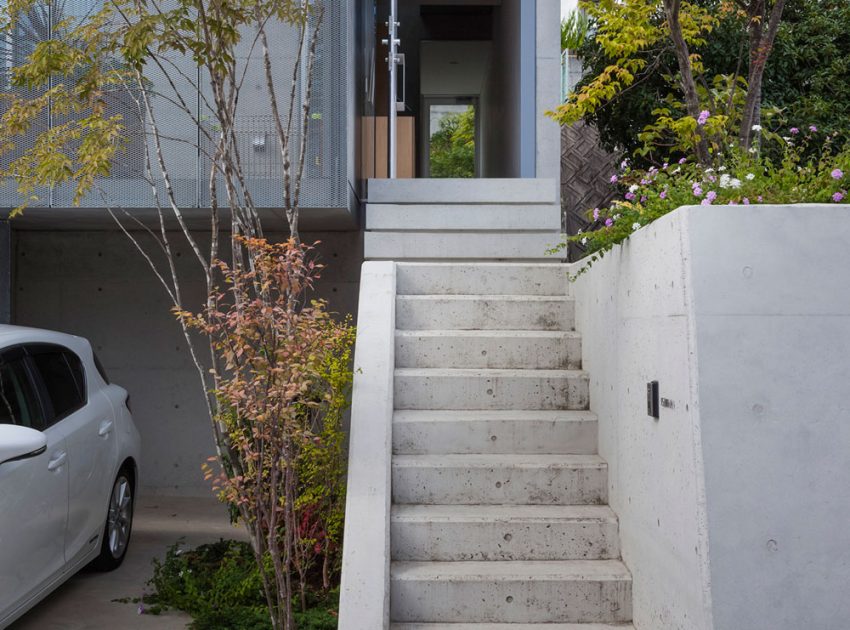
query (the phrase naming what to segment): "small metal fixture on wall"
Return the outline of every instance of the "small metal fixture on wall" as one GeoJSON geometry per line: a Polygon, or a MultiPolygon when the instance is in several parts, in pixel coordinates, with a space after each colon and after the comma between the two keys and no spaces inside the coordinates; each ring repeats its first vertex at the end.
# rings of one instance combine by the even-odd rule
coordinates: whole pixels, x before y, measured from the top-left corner
{"type": "Polygon", "coordinates": [[[659,381],[652,381],[647,384],[647,411],[648,415],[656,419],[660,419],[660,409],[659,386],[659,381]]]}

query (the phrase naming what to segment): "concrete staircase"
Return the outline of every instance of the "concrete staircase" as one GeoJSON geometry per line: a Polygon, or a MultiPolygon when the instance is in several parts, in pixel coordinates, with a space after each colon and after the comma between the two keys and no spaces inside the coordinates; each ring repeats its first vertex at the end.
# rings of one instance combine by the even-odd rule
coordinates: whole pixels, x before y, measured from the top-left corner
{"type": "Polygon", "coordinates": [[[557,255],[547,254],[548,250],[560,241],[561,217],[558,182],[548,179],[399,179],[399,180],[369,180],[364,241],[364,252],[366,260],[534,260],[557,259],[557,255]]]}
{"type": "Polygon", "coordinates": [[[588,377],[581,370],[581,341],[573,330],[574,310],[565,273],[560,265],[500,263],[398,263],[397,278],[390,555],[390,615],[393,630],[606,630],[631,626],[631,576],[620,559],[617,518],[607,505],[607,464],[596,454],[597,430],[595,418],[588,410],[588,377]]]}

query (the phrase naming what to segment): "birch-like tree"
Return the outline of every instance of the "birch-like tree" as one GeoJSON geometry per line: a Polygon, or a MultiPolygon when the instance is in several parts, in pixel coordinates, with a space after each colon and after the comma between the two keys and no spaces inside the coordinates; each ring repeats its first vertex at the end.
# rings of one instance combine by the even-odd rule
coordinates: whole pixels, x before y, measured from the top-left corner
{"type": "Polygon", "coordinates": [[[24,212],[44,187],[73,186],[75,202],[96,197],[163,286],[182,330],[202,387],[227,488],[250,487],[244,493],[230,492],[226,496],[247,526],[260,570],[274,628],[292,628],[292,571],[299,570],[297,492],[298,443],[311,439],[313,427],[292,419],[315,416],[327,392],[315,400],[322,358],[309,351],[335,352],[332,340],[345,337],[323,314],[323,305],[305,306],[306,295],[316,271],[299,239],[298,220],[307,150],[314,70],[324,9],[317,0],[97,0],[83,15],[63,14],[44,0],[9,0],[0,11],[7,60],[0,120],[0,175],[16,187],[22,201],[11,216],[24,212]],[[290,244],[282,249],[265,245],[261,213],[251,194],[249,166],[238,142],[238,124],[247,98],[248,75],[262,76],[261,98],[252,81],[250,99],[271,116],[280,207],[284,210],[291,234],[290,244]],[[155,220],[146,222],[112,198],[106,182],[130,145],[142,153],[136,177],[147,183],[155,220]],[[189,145],[207,167],[201,178],[209,201],[204,227],[197,231],[197,218],[181,205],[176,174],[183,167],[173,146],[189,145]],[[206,305],[187,304],[186,278],[177,266],[176,251],[187,245],[206,286],[206,305]],[[270,32],[284,25],[290,56],[272,48],[270,32]],[[307,369],[291,366],[291,349],[305,352],[307,369]],[[21,33],[40,33],[27,49],[21,33]],[[262,366],[243,363],[247,355],[262,360],[262,366]],[[196,134],[173,132],[180,128],[197,129],[196,134]],[[207,343],[197,340],[196,329],[206,334],[207,343]],[[310,324],[319,321],[325,333],[310,324]]]}

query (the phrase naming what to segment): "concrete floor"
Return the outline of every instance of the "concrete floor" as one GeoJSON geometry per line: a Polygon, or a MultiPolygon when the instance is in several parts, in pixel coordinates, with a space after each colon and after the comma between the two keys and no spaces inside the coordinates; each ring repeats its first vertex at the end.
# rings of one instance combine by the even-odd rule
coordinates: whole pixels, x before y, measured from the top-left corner
{"type": "Polygon", "coordinates": [[[176,611],[169,611],[157,616],[138,614],[138,604],[118,603],[114,599],[139,597],[145,592],[145,584],[152,574],[152,558],[163,558],[167,547],[184,538],[187,545],[191,546],[224,538],[247,539],[244,528],[230,526],[224,506],[212,497],[202,498],[143,496],[137,502],[131,542],[125,560],[120,568],[110,573],[83,571],[70,579],[11,626],[9,630],[126,630],[144,629],[175,630],[185,628],[190,619],[187,615],[176,611]]]}

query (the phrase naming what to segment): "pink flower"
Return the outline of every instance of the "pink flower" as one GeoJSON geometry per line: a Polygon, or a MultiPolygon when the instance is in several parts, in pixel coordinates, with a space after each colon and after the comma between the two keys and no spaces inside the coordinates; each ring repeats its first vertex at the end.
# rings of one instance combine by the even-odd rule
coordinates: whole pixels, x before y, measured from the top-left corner
{"type": "Polygon", "coordinates": [[[840,169],[836,168],[831,173],[831,177],[832,175],[833,179],[838,180],[842,178],[844,174],[840,169]]]}
{"type": "Polygon", "coordinates": [[[759,195],[757,198],[757,200],[759,203],[763,202],[763,196],[759,195]]]}
{"type": "Polygon", "coordinates": [[[743,205],[750,205],[750,201],[749,198],[745,197],[742,200],[743,205]]]}
{"type": "Polygon", "coordinates": [[[594,221],[598,220],[599,218],[600,209],[598,207],[593,209],[593,217],[594,221]]]}
{"type": "Polygon", "coordinates": [[[678,163],[681,165],[686,163],[687,159],[687,158],[684,157],[680,159],[678,163]]]}
{"type": "Polygon", "coordinates": [[[793,127],[789,130],[792,135],[796,135],[800,133],[800,132],[799,128],[795,127],[793,127]]]}
{"type": "Polygon", "coordinates": [[[662,199],[666,199],[667,197],[667,192],[665,189],[663,192],[662,190],[659,196],[662,199]]]}
{"type": "Polygon", "coordinates": [[[712,201],[707,198],[701,201],[701,205],[707,206],[708,205],[712,205],[712,201]]]}
{"type": "Polygon", "coordinates": [[[613,224],[613,220],[610,218],[606,218],[605,222],[605,226],[607,227],[611,227],[613,224]]]}
{"type": "Polygon", "coordinates": [[[833,194],[832,198],[835,203],[839,203],[845,198],[845,194],[842,190],[841,192],[837,192],[833,194]]]}
{"type": "Polygon", "coordinates": [[[616,175],[612,175],[610,179],[610,183],[615,184],[618,182],[618,176],[615,174],[616,175]]]}
{"type": "Polygon", "coordinates": [[[645,196],[641,196],[640,201],[641,203],[645,203],[647,201],[647,197],[644,195],[645,196]]]}
{"type": "Polygon", "coordinates": [[[694,196],[698,197],[702,197],[703,192],[699,185],[695,185],[693,188],[693,192],[694,196]]]}
{"type": "Polygon", "coordinates": [[[706,124],[707,121],[710,116],[710,112],[707,110],[702,110],[697,120],[698,125],[702,126],[706,124]]]}
{"type": "Polygon", "coordinates": [[[627,192],[625,195],[625,199],[629,201],[634,201],[635,197],[635,194],[632,192],[627,192]]]}
{"type": "Polygon", "coordinates": [[[818,129],[816,125],[810,125],[809,127],[809,131],[813,133],[815,133],[819,130],[818,129]]]}
{"type": "Polygon", "coordinates": [[[709,191],[706,195],[706,199],[710,202],[711,202],[715,201],[717,197],[717,193],[714,191],[709,191]]]}

